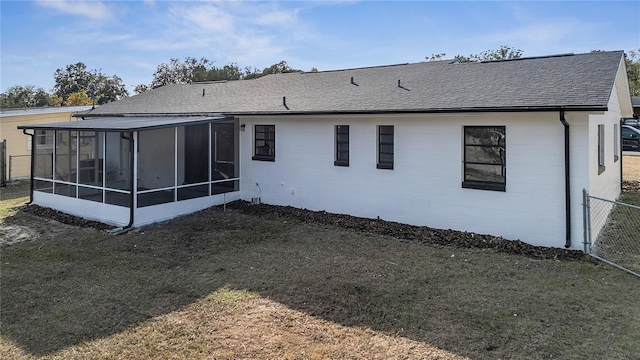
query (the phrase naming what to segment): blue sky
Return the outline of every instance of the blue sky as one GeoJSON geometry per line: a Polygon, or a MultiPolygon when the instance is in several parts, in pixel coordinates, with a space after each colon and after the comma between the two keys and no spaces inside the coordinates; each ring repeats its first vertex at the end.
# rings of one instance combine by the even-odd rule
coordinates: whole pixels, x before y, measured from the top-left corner
{"type": "Polygon", "coordinates": [[[134,85],[150,83],[157,65],[169,62],[170,58],[205,57],[219,67],[231,62],[260,69],[285,59],[292,68],[309,70],[313,67],[324,70],[424,61],[430,54],[445,53],[450,57],[476,53],[506,45],[523,50],[525,56],[588,52],[592,50],[638,50],[640,46],[640,1],[497,1],[285,1],[273,2],[251,1],[65,1],[61,0],[19,1],[0,0],[1,64],[0,87],[2,91],[14,85],[34,85],[50,91],[54,84],[53,75],[56,69],[80,62],[109,76],[120,76],[132,94],[134,85]]]}

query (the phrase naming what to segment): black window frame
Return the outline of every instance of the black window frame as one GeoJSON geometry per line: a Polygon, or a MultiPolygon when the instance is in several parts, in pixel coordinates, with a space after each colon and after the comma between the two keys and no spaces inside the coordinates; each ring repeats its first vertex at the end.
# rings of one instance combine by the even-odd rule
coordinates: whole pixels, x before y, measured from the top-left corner
{"type": "Polygon", "coordinates": [[[621,137],[620,124],[615,123],[613,124],[614,148],[614,162],[617,162],[619,159],[620,150],[621,146],[621,137]]]}
{"type": "Polygon", "coordinates": [[[266,124],[256,124],[254,127],[254,154],[251,160],[266,161],[275,161],[275,125],[266,124]]]}
{"type": "Polygon", "coordinates": [[[335,125],[335,155],[334,166],[342,166],[349,167],[349,152],[350,130],[349,125],[335,125]]]}
{"type": "Polygon", "coordinates": [[[463,178],[462,187],[464,188],[486,190],[506,192],[506,126],[463,126],[463,178]],[[502,182],[478,180],[466,180],[469,178],[467,165],[476,165],[501,166],[501,172],[504,180],[502,182]],[[467,131],[472,129],[493,129],[501,132],[503,136],[497,143],[489,144],[477,144],[467,143],[467,131]],[[467,150],[472,147],[497,148],[500,154],[501,159],[500,163],[492,163],[480,161],[468,161],[468,155],[467,150]]]}
{"type": "Polygon", "coordinates": [[[606,170],[605,163],[605,128],[604,124],[598,124],[597,128],[598,134],[598,157],[597,155],[598,163],[598,175],[602,174],[606,170]]]}
{"type": "Polygon", "coordinates": [[[394,170],[394,156],[395,148],[394,150],[395,133],[393,125],[379,125],[377,128],[377,146],[378,150],[377,155],[377,169],[383,169],[394,170]],[[391,161],[386,161],[380,160],[387,155],[391,155],[391,161]],[[383,141],[383,137],[388,137],[386,136],[391,135],[391,141],[383,141]],[[391,147],[391,151],[386,150],[384,152],[382,148],[387,148],[389,146],[391,147]]]}

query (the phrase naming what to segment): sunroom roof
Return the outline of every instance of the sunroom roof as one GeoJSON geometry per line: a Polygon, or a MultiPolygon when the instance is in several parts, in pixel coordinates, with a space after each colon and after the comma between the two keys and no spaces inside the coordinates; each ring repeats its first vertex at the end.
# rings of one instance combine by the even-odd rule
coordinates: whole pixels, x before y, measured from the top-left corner
{"type": "Polygon", "coordinates": [[[43,124],[31,124],[18,126],[18,129],[57,130],[96,131],[123,131],[127,132],[131,131],[150,130],[160,128],[189,125],[218,121],[229,120],[229,116],[219,115],[213,116],[158,116],[124,117],[111,117],[77,121],[71,121],[43,124]]]}

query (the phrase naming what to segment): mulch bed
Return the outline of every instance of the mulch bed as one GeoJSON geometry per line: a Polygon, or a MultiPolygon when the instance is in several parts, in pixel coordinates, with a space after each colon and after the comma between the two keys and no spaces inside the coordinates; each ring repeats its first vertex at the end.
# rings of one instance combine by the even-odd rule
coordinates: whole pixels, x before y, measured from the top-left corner
{"type": "MultiPolygon", "coordinates": [[[[227,204],[227,208],[236,210],[244,214],[264,218],[279,218],[295,220],[305,223],[327,225],[369,233],[395,237],[399,239],[423,243],[444,245],[460,248],[469,248],[492,249],[499,252],[522,255],[533,258],[541,259],[580,260],[585,258],[585,254],[580,251],[557,248],[533,246],[518,240],[508,240],[500,237],[446,229],[439,229],[422,226],[417,226],[375,219],[363,218],[347,215],[329,213],[325,211],[313,211],[286,206],[279,206],[262,204],[254,205],[249,202],[240,200],[227,204]]],[[[114,226],[66,214],[59,211],[31,204],[21,207],[21,211],[37,216],[54,220],[67,225],[105,230],[113,229],[114,226]]]]}
{"type": "Polygon", "coordinates": [[[640,181],[634,180],[630,181],[623,181],[622,184],[622,189],[623,191],[636,192],[640,191],[640,181]]]}
{"type": "Polygon", "coordinates": [[[293,219],[301,222],[334,226],[375,234],[390,236],[405,240],[465,248],[472,248],[491,249],[500,252],[523,255],[528,257],[542,259],[581,260],[585,258],[585,254],[580,251],[546,247],[534,246],[518,240],[508,240],[500,237],[453,230],[437,229],[424,226],[416,226],[376,219],[361,218],[348,215],[334,214],[323,211],[313,211],[286,206],[265,205],[265,204],[256,205],[243,201],[237,201],[227,204],[228,208],[236,209],[245,214],[261,217],[293,219]]]}
{"type": "Polygon", "coordinates": [[[102,223],[103,222],[94,221],[67,214],[56,210],[32,204],[20,207],[20,211],[40,217],[57,221],[64,224],[80,227],[88,228],[92,228],[100,230],[106,230],[113,229],[114,226],[102,223]]]}

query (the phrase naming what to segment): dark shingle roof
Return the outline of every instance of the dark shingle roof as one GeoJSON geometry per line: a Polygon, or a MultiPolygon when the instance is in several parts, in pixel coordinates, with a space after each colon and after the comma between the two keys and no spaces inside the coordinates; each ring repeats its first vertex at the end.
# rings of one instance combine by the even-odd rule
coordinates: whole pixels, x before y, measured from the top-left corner
{"type": "Polygon", "coordinates": [[[606,109],[623,55],[622,51],[575,54],[479,63],[454,63],[442,61],[319,72],[276,74],[253,80],[170,85],[99,107],[89,115],[104,116],[124,114],[206,114],[211,113],[242,114],[398,112],[470,111],[475,110],[521,110],[565,107],[569,109],[606,109]],[[282,102],[285,96],[288,110],[282,102]]]}

